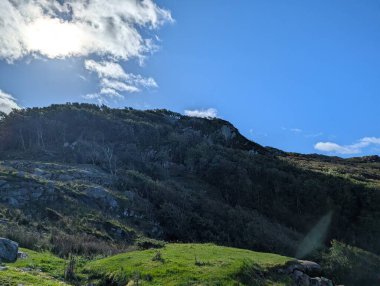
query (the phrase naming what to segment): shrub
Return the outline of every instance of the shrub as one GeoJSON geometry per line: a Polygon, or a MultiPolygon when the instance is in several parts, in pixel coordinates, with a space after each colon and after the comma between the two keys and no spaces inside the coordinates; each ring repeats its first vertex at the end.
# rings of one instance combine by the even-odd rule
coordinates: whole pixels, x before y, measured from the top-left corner
{"type": "Polygon", "coordinates": [[[155,261],[163,263],[164,261],[164,257],[163,259],[162,255],[160,251],[157,251],[155,255],[153,256],[152,261],[155,261]]]}
{"type": "Polygon", "coordinates": [[[322,262],[322,267],[326,272],[326,276],[333,278],[334,282],[350,286],[359,285],[380,285],[380,257],[356,247],[353,247],[334,240],[328,251],[323,255],[322,262]]]}
{"type": "Polygon", "coordinates": [[[113,246],[110,242],[106,242],[86,234],[81,234],[71,235],[63,233],[57,231],[53,231],[50,238],[51,247],[51,251],[57,255],[61,257],[69,257],[71,253],[88,257],[92,257],[98,255],[110,255],[118,253],[123,251],[124,249],[121,245],[113,246]]]}
{"type": "Polygon", "coordinates": [[[49,244],[47,238],[40,233],[24,227],[15,225],[11,225],[0,229],[0,236],[5,237],[18,243],[22,247],[38,251],[38,250],[49,249],[49,244]]]}
{"type": "Polygon", "coordinates": [[[273,282],[281,282],[278,284],[276,283],[275,285],[293,285],[290,276],[285,276],[280,272],[278,267],[263,268],[263,267],[248,260],[243,263],[235,277],[244,285],[257,286],[272,285],[273,282]]]}
{"type": "Polygon", "coordinates": [[[136,241],[136,244],[139,249],[143,250],[155,248],[163,248],[165,245],[165,243],[166,242],[153,239],[145,238],[141,238],[136,241]]]}
{"type": "Polygon", "coordinates": [[[78,278],[76,278],[75,270],[76,264],[76,260],[74,256],[70,254],[67,266],[66,266],[64,274],[64,277],[66,281],[74,281],[78,278]]]}

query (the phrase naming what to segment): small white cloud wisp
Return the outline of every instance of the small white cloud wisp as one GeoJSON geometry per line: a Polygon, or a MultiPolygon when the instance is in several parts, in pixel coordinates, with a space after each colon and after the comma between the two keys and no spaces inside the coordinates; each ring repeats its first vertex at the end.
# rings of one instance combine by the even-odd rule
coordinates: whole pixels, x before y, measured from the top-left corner
{"type": "Polygon", "coordinates": [[[319,142],[314,145],[314,148],[319,151],[330,153],[342,154],[346,155],[355,154],[359,154],[363,152],[363,149],[368,147],[372,145],[380,145],[380,138],[374,137],[365,137],[361,139],[356,143],[349,145],[340,145],[336,143],[332,142],[319,142]]]}
{"type": "Polygon", "coordinates": [[[5,113],[8,114],[14,109],[20,109],[20,107],[16,102],[14,97],[0,90],[0,111],[5,113]]]}
{"type": "Polygon", "coordinates": [[[294,133],[302,133],[303,132],[302,129],[298,128],[291,128],[290,131],[294,133]]]}
{"type": "Polygon", "coordinates": [[[189,110],[185,110],[184,113],[185,115],[193,117],[208,118],[213,118],[217,117],[217,110],[214,108],[210,108],[206,109],[201,109],[189,110]]]}

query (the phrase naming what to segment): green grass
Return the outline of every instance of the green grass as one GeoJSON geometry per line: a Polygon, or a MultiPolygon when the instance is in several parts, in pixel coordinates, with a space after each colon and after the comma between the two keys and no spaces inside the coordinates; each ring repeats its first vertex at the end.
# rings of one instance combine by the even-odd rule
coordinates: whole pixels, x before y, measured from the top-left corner
{"type": "Polygon", "coordinates": [[[62,278],[63,276],[65,265],[65,260],[57,257],[48,252],[38,252],[21,248],[20,251],[27,253],[28,257],[25,259],[19,259],[15,262],[7,265],[17,268],[29,268],[35,270],[47,273],[53,277],[58,278],[62,278]]]}
{"type": "MultiPolygon", "coordinates": [[[[96,285],[137,285],[128,283],[132,280],[139,279],[139,285],[263,285],[289,285],[283,277],[276,277],[275,271],[270,271],[274,267],[284,265],[290,258],[273,254],[255,252],[247,250],[218,246],[211,244],[167,244],[162,248],[129,252],[97,260],[89,261],[78,259],[77,276],[84,286],[88,282],[92,282],[96,285]]],[[[9,269],[0,272],[0,286],[16,286],[20,284],[27,286],[47,286],[70,285],[62,282],[66,261],[47,252],[38,252],[25,249],[20,249],[28,254],[28,258],[18,260],[14,263],[5,264],[9,269]]]]}
{"type": "Polygon", "coordinates": [[[30,272],[24,272],[19,269],[12,267],[8,269],[0,272],[0,286],[16,286],[20,285],[27,286],[64,286],[69,284],[59,281],[52,278],[45,273],[41,273],[36,271],[30,272]]]}
{"type": "MultiPolygon", "coordinates": [[[[255,252],[247,250],[226,247],[222,247],[210,244],[167,244],[164,248],[152,250],[139,251],[135,251],[118,255],[88,263],[84,268],[84,272],[104,283],[117,282],[127,282],[137,277],[141,278],[142,285],[238,285],[238,275],[244,265],[248,263],[254,264],[264,271],[276,266],[285,264],[290,258],[273,254],[255,252]],[[161,259],[151,259],[156,256],[159,250],[161,259]]],[[[259,285],[287,285],[285,284],[277,283],[268,278],[264,284],[256,284],[259,285]]]]}
{"type": "Polygon", "coordinates": [[[57,280],[62,279],[65,266],[65,261],[47,252],[37,252],[25,249],[19,249],[28,254],[28,258],[24,259],[19,259],[14,263],[7,263],[8,270],[0,271],[0,285],[9,286],[17,285],[21,284],[25,286],[33,285],[40,286],[69,285],[57,280]]]}

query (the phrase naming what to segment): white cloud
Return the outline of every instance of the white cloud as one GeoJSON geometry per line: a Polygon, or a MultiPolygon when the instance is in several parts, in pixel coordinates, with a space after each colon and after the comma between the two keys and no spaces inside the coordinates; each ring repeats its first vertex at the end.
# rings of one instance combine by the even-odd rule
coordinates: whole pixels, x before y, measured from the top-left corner
{"type": "Polygon", "coordinates": [[[193,117],[209,118],[213,118],[217,117],[217,110],[213,108],[207,108],[209,109],[197,110],[186,110],[184,111],[185,115],[193,117]]]}
{"type": "Polygon", "coordinates": [[[291,128],[290,131],[294,133],[302,133],[302,129],[296,128],[291,128]]]}
{"type": "Polygon", "coordinates": [[[0,90],[0,111],[6,113],[6,114],[10,113],[13,109],[20,109],[20,107],[16,102],[14,98],[10,95],[0,90]]]}
{"type": "Polygon", "coordinates": [[[137,92],[140,90],[136,87],[131,85],[129,85],[123,82],[115,80],[111,80],[104,78],[106,79],[102,79],[101,84],[103,88],[103,90],[102,88],[103,93],[109,91],[112,93],[119,91],[133,92],[137,92]]]}
{"type": "Polygon", "coordinates": [[[121,92],[128,92],[132,93],[141,91],[141,88],[146,88],[157,87],[157,84],[153,78],[145,78],[140,75],[137,75],[125,72],[121,65],[117,63],[109,61],[105,61],[97,62],[93,60],[85,60],[85,68],[91,72],[95,72],[100,80],[101,89],[99,95],[105,95],[109,97],[122,97],[121,92]]]}
{"type": "Polygon", "coordinates": [[[119,64],[112,62],[103,61],[101,62],[97,62],[93,60],[86,60],[85,63],[85,67],[86,69],[97,73],[98,76],[102,78],[104,77],[109,78],[119,79],[123,79],[127,76],[124,70],[119,64]]]}
{"type": "MultiPolygon", "coordinates": [[[[61,5],[59,1],[49,0],[1,0],[0,5],[0,57],[9,61],[13,61],[28,55],[40,55],[50,58],[59,58],[73,56],[87,56],[95,54],[112,58],[126,60],[133,58],[143,59],[147,53],[151,52],[156,48],[151,38],[144,38],[141,33],[141,28],[146,28],[150,31],[167,22],[173,21],[170,12],[159,7],[151,0],[136,1],[132,0],[105,0],[65,0],[61,5]]],[[[150,37],[155,39],[155,34],[150,37]]]]}
{"type": "Polygon", "coordinates": [[[340,145],[336,143],[332,142],[319,142],[315,144],[314,148],[319,151],[331,153],[344,154],[348,155],[351,154],[358,154],[362,152],[364,148],[368,147],[371,145],[380,145],[380,138],[374,137],[365,137],[361,139],[356,143],[349,145],[340,145]]]}
{"type": "MultiPolygon", "coordinates": [[[[85,66],[89,71],[96,72],[100,80],[100,90],[97,96],[122,97],[121,92],[136,92],[144,88],[156,87],[157,85],[153,78],[127,73],[118,62],[136,59],[142,64],[146,56],[154,52],[157,48],[158,37],[154,34],[154,30],[168,22],[173,22],[170,12],[157,6],[153,0],[62,0],[0,0],[0,59],[4,59],[10,63],[28,56],[51,58],[82,57],[89,58],[95,55],[99,56],[102,60],[98,62],[91,60],[85,60],[85,66]]],[[[91,99],[95,94],[86,97],[91,99]]]]}
{"type": "Polygon", "coordinates": [[[319,133],[313,133],[305,135],[306,138],[314,138],[322,136],[324,134],[321,132],[317,132],[319,133]]]}

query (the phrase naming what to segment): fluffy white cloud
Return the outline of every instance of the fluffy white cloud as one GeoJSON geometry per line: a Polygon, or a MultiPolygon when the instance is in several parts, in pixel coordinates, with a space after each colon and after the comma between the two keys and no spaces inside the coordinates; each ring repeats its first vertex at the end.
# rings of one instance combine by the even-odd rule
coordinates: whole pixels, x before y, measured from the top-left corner
{"type": "Polygon", "coordinates": [[[125,72],[121,65],[115,62],[105,61],[97,62],[93,60],[85,60],[85,68],[90,71],[96,73],[100,80],[101,87],[100,94],[105,95],[109,97],[122,97],[121,92],[139,92],[142,88],[146,88],[157,87],[157,84],[153,78],[145,78],[140,75],[137,75],[125,72]]]}
{"type": "Polygon", "coordinates": [[[108,61],[97,62],[93,60],[86,60],[85,63],[85,68],[90,71],[97,73],[98,76],[102,78],[106,78],[123,79],[127,77],[128,77],[125,72],[123,68],[118,64],[114,62],[106,62],[108,61]]]}
{"type": "Polygon", "coordinates": [[[0,111],[8,114],[9,113],[14,109],[20,109],[20,107],[16,102],[14,98],[10,95],[0,90],[0,111]]]}
{"type": "Polygon", "coordinates": [[[332,142],[319,142],[315,144],[314,148],[319,151],[333,153],[350,155],[348,154],[358,154],[362,152],[364,148],[368,147],[371,145],[380,145],[380,138],[374,137],[365,137],[361,139],[357,142],[357,143],[349,145],[340,145],[336,143],[332,142]]]}
{"type": "Polygon", "coordinates": [[[102,78],[101,84],[103,87],[101,91],[101,93],[114,93],[118,91],[134,92],[138,92],[140,90],[136,87],[131,85],[129,85],[123,82],[115,80],[103,79],[102,78]]]}
{"type": "Polygon", "coordinates": [[[83,57],[88,58],[96,55],[103,59],[98,62],[91,60],[85,61],[85,67],[99,76],[100,90],[86,98],[94,98],[94,96],[121,97],[123,92],[137,92],[144,88],[157,87],[156,82],[152,79],[125,72],[118,61],[127,61],[133,58],[142,63],[146,56],[155,51],[157,47],[152,39],[157,38],[153,31],[165,23],[173,21],[170,12],[157,6],[153,0],[49,0],[0,0],[0,59],[4,59],[10,63],[28,56],[50,58],[83,57]]]}
{"type": "Polygon", "coordinates": [[[185,115],[193,117],[209,118],[213,118],[217,117],[217,110],[213,108],[207,108],[209,109],[197,110],[186,110],[184,111],[185,115]]]}
{"type": "Polygon", "coordinates": [[[144,38],[141,33],[141,28],[147,28],[150,32],[164,23],[173,21],[170,12],[159,7],[151,0],[138,1],[134,0],[104,0],[68,0],[64,1],[50,0],[1,0],[0,5],[0,57],[9,61],[13,61],[28,55],[40,55],[50,58],[55,58],[73,56],[87,56],[94,54],[119,59],[127,60],[133,57],[143,59],[147,53],[151,52],[156,48],[151,38],[144,38]]]}

